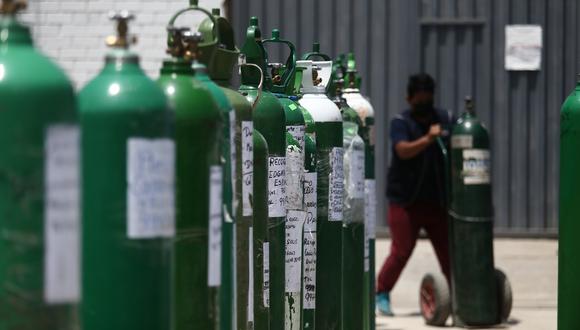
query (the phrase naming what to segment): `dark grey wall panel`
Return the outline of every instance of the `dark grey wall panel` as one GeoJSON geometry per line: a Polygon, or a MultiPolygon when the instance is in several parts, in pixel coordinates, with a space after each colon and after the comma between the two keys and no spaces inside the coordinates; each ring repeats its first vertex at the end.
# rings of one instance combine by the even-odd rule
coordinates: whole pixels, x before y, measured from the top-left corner
{"type": "Polygon", "coordinates": [[[388,122],[406,106],[405,96],[407,75],[421,71],[431,73],[438,81],[437,104],[457,112],[462,111],[464,95],[475,96],[479,116],[490,130],[493,150],[493,175],[496,228],[501,232],[541,234],[556,232],[558,212],[559,107],[574,85],[576,73],[580,70],[580,48],[579,31],[580,3],[576,0],[293,0],[232,0],[232,16],[239,40],[243,40],[250,14],[260,16],[265,35],[269,36],[271,28],[281,28],[283,37],[295,41],[300,54],[311,50],[312,41],[320,41],[322,51],[335,55],[350,51],[355,51],[363,80],[363,92],[370,97],[376,110],[377,130],[377,178],[379,186],[379,227],[385,227],[386,201],[384,197],[385,174],[389,159],[388,122]],[[509,72],[504,69],[505,26],[509,24],[540,24],[544,30],[542,69],[536,72],[509,72]]]}

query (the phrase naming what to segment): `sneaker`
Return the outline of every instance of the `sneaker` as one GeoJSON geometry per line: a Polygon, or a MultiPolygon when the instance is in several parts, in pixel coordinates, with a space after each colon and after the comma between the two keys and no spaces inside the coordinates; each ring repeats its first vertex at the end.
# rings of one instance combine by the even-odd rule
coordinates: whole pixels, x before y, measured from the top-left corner
{"type": "Polygon", "coordinates": [[[388,293],[378,293],[376,296],[376,305],[379,315],[384,316],[394,316],[394,315],[391,308],[390,297],[388,293]]]}

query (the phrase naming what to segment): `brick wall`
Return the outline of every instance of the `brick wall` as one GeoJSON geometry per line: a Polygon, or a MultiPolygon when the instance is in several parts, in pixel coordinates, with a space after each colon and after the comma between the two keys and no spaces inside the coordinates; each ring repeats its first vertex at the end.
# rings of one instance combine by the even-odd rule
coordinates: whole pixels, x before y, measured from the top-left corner
{"type": "MultiPolygon", "coordinates": [[[[112,10],[128,9],[136,15],[136,19],[130,26],[130,32],[138,36],[138,43],[133,48],[141,57],[142,66],[150,77],[154,78],[158,76],[161,60],[165,57],[166,25],[171,16],[178,10],[187,6],[189,0],[48,0],[29,0],[29,8],[21,15],[21,19],[33,27],[33,36],[38,47],[65,69],[77,88],[81,88],[93,77],[99,72],[103,65],[103,59],[106,51],[105,38],[114,33],[113,23],[108,19],[108,12],[112,10]]],[[[202,18],[201,14],[191,14],[178,21],[191,26],[193,21],[196,25],[202,18]]],[[[223,0],[200,0],[200,6],[209,9],[216,7],[221,7],[223,0]]]]}

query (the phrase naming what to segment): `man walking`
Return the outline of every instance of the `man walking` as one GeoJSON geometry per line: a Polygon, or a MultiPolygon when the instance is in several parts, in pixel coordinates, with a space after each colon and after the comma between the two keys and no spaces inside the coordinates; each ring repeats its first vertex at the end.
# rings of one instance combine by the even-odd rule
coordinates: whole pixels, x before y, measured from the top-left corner
{"type": "Polygon", "coordinates": [[[413,251],[421,229],[425,230],[433,246],[443,273],[449,278],[449,262],[447,218],[445,204],[446,193],[445,188],[445,167],[443,157],[436,139],[441,138],[446,146],[452,122],[451,116],[448,112],[434,108],[435,81],[427,74],[422,73],[410,76],[407,89],[407,99],[410,109],[404,111],[391,121],[390,131],[392,158],[387,177],[387,196],[389,201],[388,220],[392,242],[390,254],[383,265],[378,277],[376,303],[379,314],[393,316],[389,294],[397,281],[413,251]]]}

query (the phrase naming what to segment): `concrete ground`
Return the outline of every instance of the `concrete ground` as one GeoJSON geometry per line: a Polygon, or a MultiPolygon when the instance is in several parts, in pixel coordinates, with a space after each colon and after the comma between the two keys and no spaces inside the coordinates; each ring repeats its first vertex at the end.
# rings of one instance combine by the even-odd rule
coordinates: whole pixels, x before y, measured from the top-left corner
{"type": "MultiPolygon", "coordinates": [[[[493,328],[520,330],[556,330],[557,302],[557,240],[495,239],[495,265],[506,273],[511,282],[514,298],[513,310],[508,324],[493,328]]],[[[421,240],[418,244],[410,261],[393,291],[390,295],[396,317],[377,317],[377,330],[408,330],[437,329],[425,326],[418,305],[418,292],[421,279],[425,273],[440,270],[431,246],[428,240],[421,240]]],[[[377,240],[377,274],[390,249],[390,241],[386,239],[377,240]]]]}

